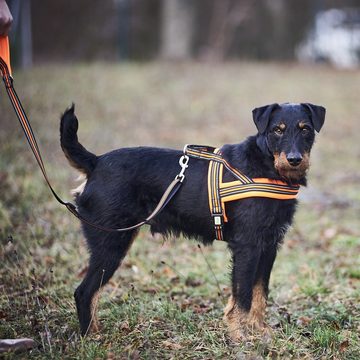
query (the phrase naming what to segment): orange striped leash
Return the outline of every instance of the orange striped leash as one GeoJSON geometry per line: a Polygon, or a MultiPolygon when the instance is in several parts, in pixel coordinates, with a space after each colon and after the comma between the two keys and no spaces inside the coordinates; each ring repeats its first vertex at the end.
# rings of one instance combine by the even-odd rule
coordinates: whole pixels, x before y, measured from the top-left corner
{"type": "Polygon", "coordinates": [[[13,80],[11,71],[9,43],[8,37],[0,37],[0,69],[7,93],[23,130],[27,140],[48,185],[52,193],[58,202],[67,207],[71,212],[76,208],[72,203],[65,202],[59,197],[52,187],[48,178],[42,157],[33,131],[24,109],[18,97],[13,85],[13,80]]]}

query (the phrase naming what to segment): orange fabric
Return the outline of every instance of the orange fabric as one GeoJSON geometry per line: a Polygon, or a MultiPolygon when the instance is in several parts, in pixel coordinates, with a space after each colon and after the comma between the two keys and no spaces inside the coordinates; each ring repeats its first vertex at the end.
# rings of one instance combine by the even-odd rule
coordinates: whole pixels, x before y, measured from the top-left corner
{"type": "Polygon", "coordinates": [[[10,55],[9,42],[8,37],[0,36],[0,56],[6,63],[8,67],[10,74],[12,74],[10,60],[10,55]]]}
{"type": "Polygon", "coordinates": [[[237,180],[236,181],[224,182],[220,182],[220,189],[225,189],[236,186],[240,186],[244,189],[260,187],[264,188],[273,189],[277,187],[281,188],[282,186],[287,191],[285,192],[290,192],[296,194],[298,193],[298,188],[292,188],[284,182],[271,179],[255,178],[253,179],[254,183],[248,184],[244,184],[237,180]]]}
{"type": "Polygon", "coordinates": [[[225,223],[229,221],[226,215],[225,204],[226,202],[239,200],[249,198],[258,197],[282,200],[287,200],[296,199],[298,192],[298,188],[290,188],[288,184],[279,180],[275,180],[266,178],[253,178],[254,184],[243,184],[239,181],[224,182],[220,181],[218,185],[220,189],[220,196],[224,219],[225,223]],[[287,193],[277,193],[277,191],[283,191],[287,193]],[[247,191],[242,193],[241,191],[247,191]]]}

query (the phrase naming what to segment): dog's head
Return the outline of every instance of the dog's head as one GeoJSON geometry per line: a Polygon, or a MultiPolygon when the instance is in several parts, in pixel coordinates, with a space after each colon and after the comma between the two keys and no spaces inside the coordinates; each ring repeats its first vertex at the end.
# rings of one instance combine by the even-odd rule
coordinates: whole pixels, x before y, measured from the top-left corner
{"type": "Polygon", "coordinates": [[[319,132],[323,125],[326,111],[324,107],[307,103],[295,104],[286,103],[284,104],[273,104],[253,109],[253,118],[258,130],[257,143],[261,150],[265,153],[272,155],[274,159],[274,166],[280,175],[285,179],[293,182],[299,180],[305,176],[309,166],[309,159],[310,153],[315,137],[315,131],[319,132]]]}

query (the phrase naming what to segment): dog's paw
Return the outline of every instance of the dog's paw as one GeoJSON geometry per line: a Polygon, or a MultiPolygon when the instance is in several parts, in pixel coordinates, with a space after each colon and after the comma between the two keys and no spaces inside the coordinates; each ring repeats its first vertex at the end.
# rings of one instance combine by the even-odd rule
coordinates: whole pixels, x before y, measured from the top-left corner
{"type": "Polygon", "coordinates": [[[231,329],[231,331],[228,327],[228,337],[230,338],[231,342],[236,343],[234,344],[244,343],[249,340],[249,334],[243,329],[237,328],[239,329],[231,329]]]}
{"type": "Polygon", "coordinates": [[[246,340],[247,336],[246,326],[244,326],[246,315],[242,311],[238,309],[232,296],[231,296],[224,310],[224,315],[223,320],[227,326],[228,334],[231,340],[235,342],[242,342],[246,340]]]}
{"type": "Polygon", "coordinates": [[[244,342],[256,338],[261,338],[266,341],[272,339],[272,331],[271,327],[264,322],[262,317],[260,317],[258,313],[251,312],[249,313],[245,312],[238,308],[232,296],[230,298],[227,305],[224,310],[224,321],[227,326],[228,330],[228,334],[232,341],[239,343],[240,342],[244,342]]]}
{"type": "Polygon", "coordinates": [[[231,340],[235,343],[242,343],[250,341],[257,339],[262,341],[266,343],[270,342],[273,338],[273,332],[271,328],[266,325],[262,326],[254,325],[253,323],[239,320],[231,319],[230,321],[226,320],[228,335],[231,340]]]}
{"type": "Polygon", "coordinates": [[[270,343],[274,337],[274,333],[272,329],[269,325],[265,324],[264,323],[264,327],[262,328],[260,333],[262,341],[266,343],[270,343]]]}

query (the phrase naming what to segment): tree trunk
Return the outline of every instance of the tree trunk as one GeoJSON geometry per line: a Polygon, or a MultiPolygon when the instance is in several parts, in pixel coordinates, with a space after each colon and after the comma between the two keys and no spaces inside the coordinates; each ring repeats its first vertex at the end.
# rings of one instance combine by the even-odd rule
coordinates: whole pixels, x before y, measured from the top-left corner
{"type": "Polygon", "coordinates": [[[163,0],[162,7],[162,21],[161,52],[161,56],[166,59],[175,59],[182,60],[191,57],[191,50],[193,30],[193,24],[194,14],[192,1],[188,0],[163,0]]]}

